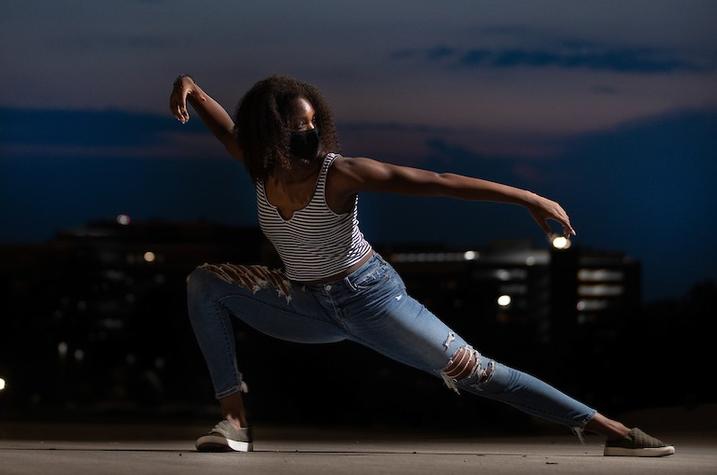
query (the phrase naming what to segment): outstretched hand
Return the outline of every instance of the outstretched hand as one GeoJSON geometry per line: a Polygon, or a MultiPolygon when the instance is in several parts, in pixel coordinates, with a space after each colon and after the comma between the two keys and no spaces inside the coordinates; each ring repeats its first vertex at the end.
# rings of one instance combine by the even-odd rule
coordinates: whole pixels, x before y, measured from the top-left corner
{"type": "Polygon", "coordinates": [[[173,85],[173,89],[170,95],[169,102],[170,111],[180,122],[185,123],[189,120],[189,114],[186,106],[187,100],[187,96],[191,94],[202,102],[206,101],[207,97],[199,90],[195,82],[187,74],[178,76],[173,85]]]}
{"type": "Polygon", "coordinates": [[[533,218],[545,232],[550,240],[553,234],[554,234],[547,222],[549,218],[557,221],[562,225],[564,232],[564,237],[567,238],[571,235],[577,235],[572,227],[568,216],[561,206],[556,202],[543,197],[532,192],[530,202],[526,206],[533,218]]]}

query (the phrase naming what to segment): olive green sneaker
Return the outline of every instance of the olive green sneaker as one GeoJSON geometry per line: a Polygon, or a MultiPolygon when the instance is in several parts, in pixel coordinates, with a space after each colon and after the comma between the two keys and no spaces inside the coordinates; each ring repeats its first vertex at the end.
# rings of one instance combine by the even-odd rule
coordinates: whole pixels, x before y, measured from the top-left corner
{"type": "Polygon", "coordinates": [[[646,456],[651,457],[671,455],[675,453],[675,448],[671,445],[666,444],[660,440],[649,435],[636,427],[631,429],[626,437],[619,439],[606,441],[604,451],[604,456],[646,456]]]}
{"type": "Polygon", "coordinates": [[[197,451],[206,452],[222,452],[229,451],[248,452],[253,451],[253,440],[251,426],[236,429],[228,420],[224,419],[213,427],[213,429],[202,435],[197,439],[195,444],[197,451]]]}

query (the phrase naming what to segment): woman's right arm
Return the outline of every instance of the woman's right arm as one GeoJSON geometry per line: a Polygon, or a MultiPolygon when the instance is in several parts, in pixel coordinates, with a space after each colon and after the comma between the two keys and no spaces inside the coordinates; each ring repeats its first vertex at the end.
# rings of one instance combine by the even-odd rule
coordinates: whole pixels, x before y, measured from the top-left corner
{"type": "Polygon", "coordinates": [[[235,158],[243,160],[243,154],[235,140],[234,131],[235,124],[232,119],[222,106],[199,87],[192,78],[186,75],[180,75],[175,82],[170,98],[170,110],[180,122],[185,123],[189,120],[189,114],[185,103],[189,102],[205,124],[230,153],[235,158]]]}

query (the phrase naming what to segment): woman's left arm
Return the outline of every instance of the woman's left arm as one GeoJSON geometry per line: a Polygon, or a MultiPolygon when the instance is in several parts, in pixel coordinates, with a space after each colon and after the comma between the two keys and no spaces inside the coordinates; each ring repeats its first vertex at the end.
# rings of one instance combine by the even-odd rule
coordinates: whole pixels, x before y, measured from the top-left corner
{"type": "Polygon", "coordinates": [[[448,172],[442,173],[383,162],[363,157],[357,157],[336,162],[339,179],[348,193],[355,193],[362,191],[392,192],[428,196],[444,196],[467,200],[479,200],[501,202],[523,205],[527,208],[536,222],[549,236],[553,233],[546,219],[556,220],[563,226],[565,238],[576,234],[570,223],[569,217],[558,203],[538,195],[530,191],[498,183],[448,172]]]}

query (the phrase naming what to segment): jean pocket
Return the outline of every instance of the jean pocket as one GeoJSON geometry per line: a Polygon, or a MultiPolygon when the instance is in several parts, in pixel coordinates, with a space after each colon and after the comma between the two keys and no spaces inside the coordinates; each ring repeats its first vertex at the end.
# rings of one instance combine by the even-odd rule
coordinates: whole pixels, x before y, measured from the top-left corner
{"type": "Polygon", "coordinates": [[[388,279],[390,277],[387,264],[381,263],[377,269],[362,276],[355,282],[353,283],[354,287],[358,290],[363,290],[371,288],[388,279]]]}

